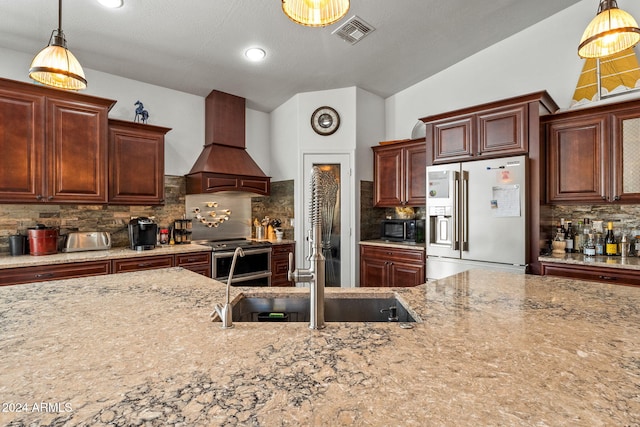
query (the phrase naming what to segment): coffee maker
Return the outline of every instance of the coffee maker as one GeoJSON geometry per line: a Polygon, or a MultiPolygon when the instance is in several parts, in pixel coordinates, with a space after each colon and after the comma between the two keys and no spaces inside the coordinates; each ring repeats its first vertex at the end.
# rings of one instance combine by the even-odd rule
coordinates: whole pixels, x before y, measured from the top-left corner
{"type": "Polygon", "coordinates": [[[129,223],[128,228],[129,233],[130,249],[139,251],[154,249],[157,241],[157,225],[151,218],[145,217],[140,217],[136,218],[132,218],[129,223]]]}

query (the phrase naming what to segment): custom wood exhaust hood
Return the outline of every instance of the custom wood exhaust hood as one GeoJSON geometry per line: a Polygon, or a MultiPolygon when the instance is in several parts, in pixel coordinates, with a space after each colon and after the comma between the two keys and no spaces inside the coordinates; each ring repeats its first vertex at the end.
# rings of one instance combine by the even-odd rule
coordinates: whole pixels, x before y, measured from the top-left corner
{"type": "Polygon", "coordinates": [[[245,134],[245,99],[237,96],[214,90],[207,97],[205,101],[205,132],[206,144],[191,170],[186,176],[187,194],[195,194],[210,193],[222,191],[242,191],[265,195],[270,194],[270,180],[246,151],[245,134]]]}

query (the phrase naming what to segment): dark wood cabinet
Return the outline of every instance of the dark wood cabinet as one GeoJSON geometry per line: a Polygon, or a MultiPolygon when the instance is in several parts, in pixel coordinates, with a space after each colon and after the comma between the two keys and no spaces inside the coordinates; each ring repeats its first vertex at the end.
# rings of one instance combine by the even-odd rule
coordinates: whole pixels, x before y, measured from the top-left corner
{"type": "Polygon", "coordinates": [[[120,273],[178,266],[211,278],[211,252],[205,251],[202,252],[194,252],[171,255],[164,255],[137,257],[124,259],[116,259],[112,260],[112,273],[120,273]]]}
{"type": "Polygon", "coordinates": [[[172,129],[163,127],[111,119],[109,119],[109,204],[146,205],[160,205],[164,203],[164,150],[165,134],[172,129]]]}
{"type": "Polygon", "coordinates": [[[112,273],[120,273],[154,269],[174,267],[174,255],[159,255],[157,256],[152,256],[138,257],[123,259],[116,259],[112,260],[112,273]]]}
{"type": "Polygon", "coordinates": [[[548,263],[542,262],[542,274],[584,280],[623,285],[640,286],[640,272],[635,270],[612,268],[607,268],[574,264],[568,264],[548,263]]]}
{"type": "Polygon", "coordinates": [[[549,202],[573,201],[592,202],[601,202],[607,198],[608,174],[609,151],[605,146],[605,135],[608,128],[604,117],[593,116],[566,121],[552,121],[546,125],[547,157],[548,166],[547,197],[549,202]]]}
{"type": "Polygon", "coordinates": [[[211,277],[211,252],[194,252],[196,253],[182,254],[176,254],[175,263],[176,267],[182,267],[204,276],[211,277]]]}
{"type": "Polygon", "coordinates": [[[107,114],[115,101],[4,79],[0,79],[0,150],[3,154],[0,164],[0,202],[7,203],[107,203],[107,114]]]}
{"type": "Polygon", "coordinates": [[[416,286],[425,283],[426,279],[425,271],[426,258],[424,248],[413,249],[393,247],[365,245],[360,245],[360,287],[407,287],[416,286]]]}
{"type": "Polygon", "coordinates": [[[194,253],[175,254],[175,265],[203,275],[209,277],[212,275],[211,252],[198,252],[194,253]]]}
{"type": "Polygon", "coordinates": [[[538,140],[538,120],[540,115],[556,112],[558,107],[546,92],[540,92],[421,118],[426,127],[427,164],[437,164],[525,154],[529,152],[532,139],[538,140]]]}
{"type": "Polygon", "coordinates": [[[0,269],[0,286],[65,279],[71,278],[130,272],[153,269],[166,268],[178,266],[211,278],[211,251],[205,251],[201,252],[192,252],[163,255],[151,255],[93,261],[72,262],[57,264],[42,265],[0,269]]]}
{"type": "Polygon", "coordinates": [[[439,118],[429,117],[422,119],[426,124],[428,155],[431,164],[446,163],[484,158],[523,154],[528,152],[528,102],[523,102],[515,105],[497,106],[490,108],[485,106],[475,112],[439,118]]]}
{"type": "MultiPolygon", "coordinates": [[[[295,256],[295,243],[287,244],[275,244],[272,246],[271,263],[271,270],[272,274],[271,279],[271,286],[274,287],[295,286],[295,284],[288,280],[289,258],[289,253],[293,253],[295,256]]],[[[291,269],[295,269],[295,265],[293,265],[291,269]]]]}
{"type": "Polygon", "coordinates": [[[380,207],[413,206],[424,206],[426,201],[426,149],[423,138],[406,142],[372,147],[374,154],[374,205],[380,207]]]}
{"type": "Polygon", "coordinates": [[[103,261],[92,261],[73,263],[12,268],[8,269],[0,269],[0,285],[11,285],[74,278],[110,274],[111,270],[111,263],[108,259],[103,261]]]}
{"type": "Polygon", "coordinates": [[[546,202],[551,203],[578,202],[583,203],[607,203],[611,202],[630,203],[640,203],[640,180],[638,172],[640,165],[637,146],[640,139],[640,103],[638,100],[567,112],[546,117],[543,121],[546,142],[548,179],[546,190],[546,202]]]}

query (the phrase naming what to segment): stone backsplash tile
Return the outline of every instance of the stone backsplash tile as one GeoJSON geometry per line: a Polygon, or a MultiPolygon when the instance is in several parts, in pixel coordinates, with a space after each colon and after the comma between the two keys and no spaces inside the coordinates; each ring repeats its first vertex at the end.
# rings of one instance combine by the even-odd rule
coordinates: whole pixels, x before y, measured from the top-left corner
{"type": "Polygon", "coordinates": [[[374,183],[371,181],[360,181],[360,198],[361,202],[360,209],[360,216],[361,220],[360,225],[360,240],[365,240],[380,239],[380,224],[387,214],[385,208],[378,208],[374,207],[374,183]]]}
{"type": "Polygon", "coordinates": [[[630,233],[640,232],[640,205],[634,204],[607,204],[603,205],[545,205],[541,207],[541,245],[543,249],[549,245],[561,218],[572,221],[574,225],[588,217],[589,221],[597,220],[610,221],[614,222],[614,229],[625,229],[630,233]]]}
{"type": "MultiPolygon", "coordinates": [[[[277,218],[282,222],[281,227],[284,233],[283,239],[294,239],[294,227],[291,226],[291,221],[294,217],[294,180],[271,182],[271,196],[251,197],[251,209],[252,221],[257,218],[259,221],[268,216],[271,219],[277,218]]],[[[252,226],[252,238],[255,232],[252,226]]]]}
{"type": "Polygon", "coordinates": [[[185,199],[186,181],[183,176],[166,176],[165,178],[165,206],[85,205],[22,204],[0,204],[0,253],[8,252],[8,237],[15,233],[26,234],[27,229],[38,224],[43,224],[47,226],[60,227],[61,233],[72,231],[109,231],[112,236],[112,247],[129,246],[127,226],[131,217],[144,216],[153,216],[160,227],[168,226],[176,219],[182,218],[185,213],[185,199]]]}

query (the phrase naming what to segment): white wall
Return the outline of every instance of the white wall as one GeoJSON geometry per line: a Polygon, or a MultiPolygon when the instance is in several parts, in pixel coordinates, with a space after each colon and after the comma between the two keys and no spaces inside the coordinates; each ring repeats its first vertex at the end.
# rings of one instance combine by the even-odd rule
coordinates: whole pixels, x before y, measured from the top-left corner
{"type": "MultiPolygon", "coordinates": [[[[165,173],[169,175],[183,175],[188,173],[201,151],[204,144],[204,97],[177,91],[85,68],[88,86],[82,93],[110,99],[117,100],[108,117],[132,121],[135,116],[135,102],[139,99],[150,114],[148,123],[172,128],[165,138],[165,173]]],[[[255,110],[247,109],[247,149],[265,173],[269,176],[269,115],[255,110]]],[[[0,48],[0,77],[29,82],[28,71],[33,56],[16,51],[0,48]]]]}
{"type": "MultiPolygon", "coordinates": [[[[584,62],[577,54],[577,47],[584,30],[596,13],[598,2],[594,0],[584,0],[571,7],[446,69],[440,73],[386,99],[386,139],[409,138],[412,130],[419,118],[460,108],[543,90],[547,90],[562,110],[568,108],[584,62]]],[[[619,7],[640,20],[640,2],[628,0],[618,2],[619,7]]],[[[617,97],[614,101],[636,97],[635,95],[617,97]]]]}

